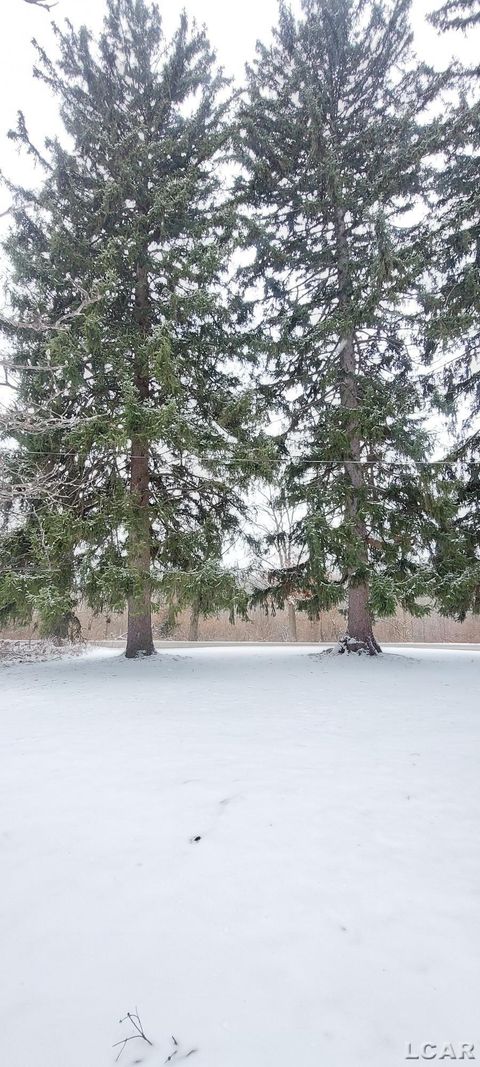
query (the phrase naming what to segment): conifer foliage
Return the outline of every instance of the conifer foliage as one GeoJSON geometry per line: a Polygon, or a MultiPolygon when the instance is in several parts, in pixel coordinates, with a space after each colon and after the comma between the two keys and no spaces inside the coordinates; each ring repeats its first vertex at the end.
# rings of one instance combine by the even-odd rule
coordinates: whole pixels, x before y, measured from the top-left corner
{"type": "MultiPolygon", "coordinates": [[[[437,399],[455,423],[456,443],[450,452],[443,492],[447,501],[446,518],[440,529],[435,560],[438,602],[442,612],[463,619],[469,610],[480,611],[480,314],[480,69],[458,70],[452,86],[456,91],[442,125],[441,136],[442,158],[435,172],[434,218],[426,300],[426,349],[437,399]]],[[[467,2],[445,4],[431,18],[441,29],[459,28],[464,30],[480,20],[480,4],[467,2]]]]}
{"type": "Polygon", "coordinates": [[[406,213],[419,202],[425,183],[424,159],[433,146],[433,134],[424,117],[443,80],[412,59],[408,0],[389,0],[369,6],[360,0],[303,0],[303,17],[298,21],[284,4],[271,46],[258,45],[256,61],[250,69],[248,100],[243,111],[239,153],[245,174],[240,184],[255,255],[247,280],[261,289],[268,324],[272,388],[289,419],[290,466],[287,485],[291,501],[307,507],[298,532],[310,551],[302,576],[303,607],[311,613],[342,602],[347,588],[349,646],[378,650],[372,628],[373,616],[393,613],[397,603],[421,613],[417,598],[429,588],[421,555],[432,534],[429,511],[430,473],[425,465],[430,447],[419,416],[420,396],[413,362],[418,330],[416,315],[416,280],[422,265],[422,249],[406,213]]]}
{"type": "Polygon", "coordinates": [[[9,338],[19,391],[16,405],[8,411],[4,431],[18,446],[7,458],[13,498],[3,539],[0,603],[3,617],[25,618],[38,611],[49,630],[69,628],[80,596],[96,608],[121,607],[129,598],[127,657],[152,654],[151,597],[173,588],[181,599],[207,564],[213,582],[208,610],[218,587],[224,605],[229,580],[224,578],[220,561],[223,535],[238,522],[241,489],[251,473],[245,460],[253,417],[252,399],[237,373],[241,352],[225,274],[234,241],[232,212],[222,192],[221,167],[228,146],[230,119],[227,87],[205,35],[183,16],[173,40],[166,42],[157,5],[143,0],[108,0],[103,33],[96,43],[86,29],[55,28],[59,57],[52,61],[39,45],[35,73],[58,98],[67,140],[48,139],[42,152],[32,145],[22,114],[14,138],[36,157],[46,176],[37,191],[13,188],[15,224],[6,245],[14,270],[10,296],[12,315],[2,326],[9,338]],[[15,489],[26,483],[32,491],[15,495],[15,489]]]}

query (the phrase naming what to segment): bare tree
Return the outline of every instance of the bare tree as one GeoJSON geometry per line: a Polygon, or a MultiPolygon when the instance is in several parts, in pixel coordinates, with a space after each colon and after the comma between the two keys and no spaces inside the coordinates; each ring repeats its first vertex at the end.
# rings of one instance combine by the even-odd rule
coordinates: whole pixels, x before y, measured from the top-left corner
{"type": "MultiPolygon", "coordinates": [[[[0,333],[6,337],[30,333],[46,335],[67,331],[74,320],[85,314],[91,307],[102,299],[103,293],[97,290],[89,293],[77,285],[77,291],[79,302],[77,307],[71,308],[57,319],[48,319],[41,315],[37,315],[29,319],[14,319],[0,308],[0,333]]],[[[39,373],[50,373],[54,375],[61,369],[57,364],[46,362],[39,364],[21,364],[11,356],[0,353],[0,368],[3,373],[3,379],[0,384],[15,390],[17,386],[10,376],[26,371],[35,375],[39,373]]],[[[0,414],[0,429],[3,422],[0,414]]]]}
{"type": "Polygon", "coordinates": [[[64,331],[68,329],[73,320],[83,315],[88,309],[103,299],[104,295],[99,286],[90,294],[77,284],[76,289],[80,302],[77,307],[69,310],[53,321],[40,315],[24,320],[13,319],[0,310],[0,330],[5,333],[33,332],[39,334],[46,334],[58,331],[64,331]]]}
{"type": "Polygon", "coordinates": [[[254,517],[253,524],[254,529],[259,536],[259,542],[254,551],[255,556],[261,563],[267,583],[271,580],[272,573],[279,570],[285,575],[292,574],[291,587],[285,598],[288,612],[288,641],[297,642],[297,629],[296,614],[299,591],[297,587],[296,574],[305,557],[305,544],[298,539],[298,510],[288,502],[276,485],[258,491],[258,501],[253,510],[254,517]]]}
{"type": "MultiPolygon", "coordinates": [[[[15,453],[12,451],[0,452],[0,508],[10,509],[15,504],[21,506],[28,501],[48,498],[54,505],[58,496],[58,483],[57,472],[54,466],[48,471],[37,471],[34,476],[30,474],[24,478],[12,479],[12,459],[15,459],[15,453]]],[[[18,509],[15,515],[19,514],[18,509]]]]}

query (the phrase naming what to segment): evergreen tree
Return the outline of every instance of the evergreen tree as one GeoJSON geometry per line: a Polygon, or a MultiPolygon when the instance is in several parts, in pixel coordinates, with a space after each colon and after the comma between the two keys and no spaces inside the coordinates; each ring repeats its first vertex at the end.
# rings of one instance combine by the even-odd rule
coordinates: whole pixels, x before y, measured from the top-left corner
{"type": "Polygon", "coordinates": [[[222,190],[222,168],[228,149],[230,122],[227,87],[203,30],[189,29],[185,14],[172,41],[166,43],[157,6],[141,0],[108,0],[103,33],[96,43],[86,28],[54,28],[60,56],[52,61],[37,44],[38,64],[34,72],[58,97],[68,142],[47,138],[43,154],[31,144],[22,114],[14,137],[35,157],[46,173],[39,190],[13,188],[15,225],[5,245],[13,265],[11,322],[4,322],[19,383],[18,403],[10,411],[6,431],[18,446],[8,457],[13,485],[42,485],[46,472],[55,472],[57,495],[27,493],[10,508],[10,520],[3,538],[0,611],[23,618],[38,610],[50,629],[72,621],[79,597],[97,609],[122,607],[128,597],[128,657],[152,653],[151,599],[194,587],[194,571],[220,556],[223,535],[238,522],[241,487],[262,463],[262,445],[252,454],[253,402],[239,370],[243,348],[236,307],[228,299],[226,272],[234,243],[234,216],[222,190]]]}
{"type": "MultiPolygon", "coordinates": [[[[480,218],[480,69],[458,71],[456,81],[456,99],[443,121],[441,133],[442,159],[436,170],[434,212],[435,218],[425,306],[426,316],[426,352],[431,365],[431,381],[437,401],[454,423],[456,442],[450,453],[443,489],[446,506],[437,544],[438,599],[441,610],[463,619],[468,610],[480,611],[480,218]]],[[[479,18],[473,4],[446,4],[431,19],[442,28],[465,27],[479,18]]]]}
{"type": "MultiPolygon", "coordinates": [[[[415,613],[425,610],[417,601],[429,588],[421,554],[432,535],[429,507],[432,475],[425,463],[430,447],[419,417],[420,396],[412,356],[417,329],[415,289],[424,254],[416,230],[405,216],[423,194],[425,156],[434,148],[434,128],[426,123],[425,113],[444,80],[412,59],[407,0],[367,4],[362,0],[302,0],[303,18],[298,22],[283,3],[271,46],[258,45],[256,60],[249,72],[249,89],[239,153],[245,174],[239,185],[246,204],[255,256],[247,281],[262,287],[264,320],[269,324],[269,350],[274,394],[289,419],[288,445],[293,456],[288,479],[290,501],[307,506],[298,537],[308,544],[309,555],[302,572],[303,608],[313,614],[343,601],[347,589],[349,648],[379,649],[372,631],[372,618],[393,613],[398,602],[415,613]]],[[[284,600],[281,582],[276,592],[284,600]]]]}

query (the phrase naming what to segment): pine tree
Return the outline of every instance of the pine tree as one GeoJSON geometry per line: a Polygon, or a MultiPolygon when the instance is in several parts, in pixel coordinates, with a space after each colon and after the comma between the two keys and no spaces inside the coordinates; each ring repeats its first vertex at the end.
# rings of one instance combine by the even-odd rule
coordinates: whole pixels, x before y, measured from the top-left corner
{"type": "Polygon", "coordinates": [[[227,270],[234,243],[234,214],[222,190],[222,171],[230,136],[228,89],[203,30],[190,29],[184,14],[172,42],[165,41],[158,7],[143,0],[108,0],[103,33],[96,43],[86,28],[54,28],[60,57],[52,61],[37,44],[38,64],[34,72],[58,97],[68,143],[49,138],[42,153],[31,144],[22,114],[14,137],[33,154],[46,175],[38,191],[13,188],[15,224],[6,245],[12,264],[11,321],[3,324],[10,341],[20,391],[5,431],[18,442],[16,452],[7,454],[13,485],[41,485],[48,471],[56,476],[57,495],[26,493],[10,507],[10,521],[4,535],[0,611],[23,618],[37,610],[49,627],[65,627],[81,597],[96,609],[122,607],[128,597],[128,657],[152,654],[151,600],[193,587],[197,568],[220,558],[223,537],[238,521],[241,487],[262,463],[262,443],[251,453],[254,405],[239,368],[244,353],[237,309],[228,297],[227,270]]]}
{"type": "Polygon", "coordinates": [[[407,0],[368,4],[361,0],[303,0],[303,18],[298,22],[284,4],[271,46],[260,45],[251,70],[239,154],[245,175],[241,183],[255,256],[247,281],[263,288],[263,320],[269,324],[270,368],[278,407],[289,417],[290,501],[307,506],[298,537],[308,543],[309,557],[302,574],[303,607],[312,614],[342,602],[347,588],[349,647],[379,650],[372,631],[372,618],[393,613],[398,602],[415,613],[425,610],[417,600],[429,589],[421,552],[431,535],[429,470],[425,465],[429,444],[419,416],[420,399],[412,355],[417,331],[415,289],[423,258],[415,227],[404,216],[423,194],[424,160],[434,143],[434,129],[425,121],[425,112],[444,79],[412,60],[407,0]]]}
{"type": "MultiPolygon", "coordinates": [[[[439,407],[452,419],[456,440],[447,459],[443,492],[446,505],[437,543],[436,568],[438,579],[437,593],[440,609],[463,620],[468,610],[480,611],[480,205],[480,69],[459,69],[456,78],[456,94],[443,122],[441,134],[442,160],[435,172],[435,224],[430,244],[431,256],[425,303],[426,321],[426,352],[431,365],[431,380],[439,407]]],[[[442,29],[464,28],[479,19],[480,8],[467,2],[444,5],[431,19],[442,29]]]]}

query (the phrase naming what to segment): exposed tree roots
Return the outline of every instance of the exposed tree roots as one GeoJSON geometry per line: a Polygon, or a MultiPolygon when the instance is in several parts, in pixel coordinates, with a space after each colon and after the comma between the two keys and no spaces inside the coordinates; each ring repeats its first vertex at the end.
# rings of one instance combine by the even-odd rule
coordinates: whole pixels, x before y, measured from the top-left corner
{"type": "Polygon", "coordinates": [[[329,654],[335,654],[339,655],[355,653],[359,655],[366,654],[370,656],[375,656],[383,651],[372,633],[366,639],[362,640],[351,637],[349,634],[344,634],[333,648],[327,650],[329,654]]]}

